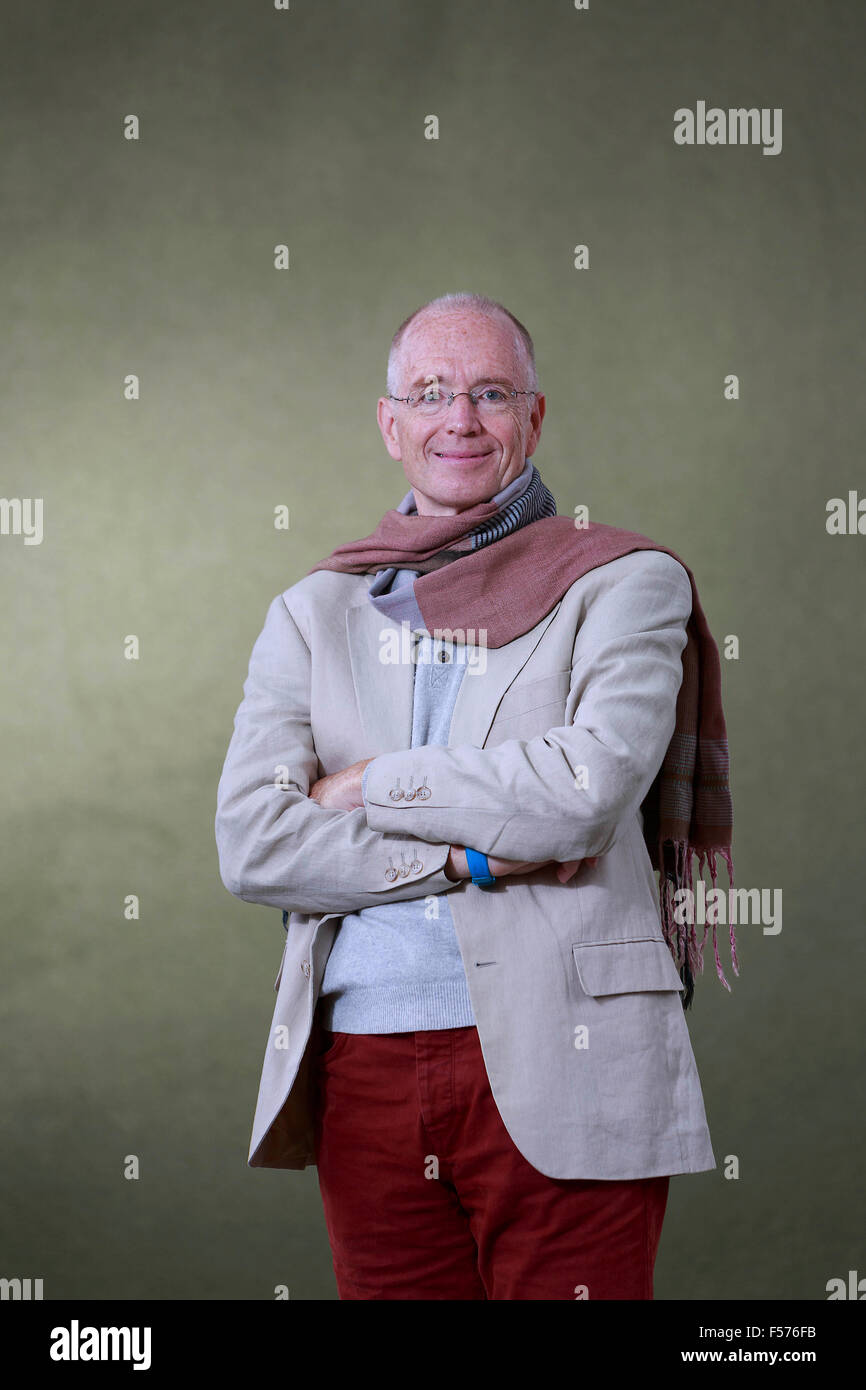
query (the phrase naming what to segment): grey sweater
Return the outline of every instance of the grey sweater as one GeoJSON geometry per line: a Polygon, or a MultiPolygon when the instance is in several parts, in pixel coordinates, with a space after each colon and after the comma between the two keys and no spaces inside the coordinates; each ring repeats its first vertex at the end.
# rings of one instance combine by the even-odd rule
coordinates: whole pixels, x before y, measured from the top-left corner
{"type": "MultiPolygon", "coordinates": [[[[469,1026],[476,1023],[446,893],[381,904],[342,917],[326,966],[320,995],[319,1016],[324,1027],[332,1031],[375,1034],[469,1026]]],[[[412,632],[415,648],[413,721],[411,747],[448,743],[451,719],[459,688],[466,674],[466,646],[431,639],[426,633],[412,632]]],[[[414,581],[415,571],[398,571],[394,586],[414,581]]]]}

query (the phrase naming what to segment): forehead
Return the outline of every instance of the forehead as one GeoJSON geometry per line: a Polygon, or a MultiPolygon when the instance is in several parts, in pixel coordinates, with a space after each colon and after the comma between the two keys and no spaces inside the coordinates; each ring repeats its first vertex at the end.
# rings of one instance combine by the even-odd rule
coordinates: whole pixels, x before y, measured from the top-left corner
{"type": "Polygon", "coordinates": [[[516,329],[499,314],[495,316],[467,311],[444,313],[430,312],[419,317],[405,333],[399,355],[402,376],[412,378],[434,372],[441,379],[463,375],[479,378],[488,375],[513,375],[520,370],[521,352],[516,329]]]}

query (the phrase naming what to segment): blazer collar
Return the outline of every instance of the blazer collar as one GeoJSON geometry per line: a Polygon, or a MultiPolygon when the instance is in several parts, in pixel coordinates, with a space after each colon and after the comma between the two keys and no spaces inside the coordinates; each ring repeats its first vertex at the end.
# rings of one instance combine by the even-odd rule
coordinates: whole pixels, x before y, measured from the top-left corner
{"type": "MultiPolygon", "coordinates": [[[[346,610],[347,637],[354,685],[360,716],[370,750],[368,757],[411,748],[414,689],[414,663],[404,655],[412,650],[411,641],[402,636],[400,625],[379,612],[369,600],[366,592],[372,577],[360,576],[365,582],[358,600],[346,610]],[[392,646],[399,654],[398,661],[381,660],[390,633],[392,646]]],[[[560,607],[561,599],[537,625],[503,647],[484,649],[486,669],[467,671],[460,685],[451,723],[450,746],[465,744],[483,747],[502,697],[529,658],[560,607]]]]}

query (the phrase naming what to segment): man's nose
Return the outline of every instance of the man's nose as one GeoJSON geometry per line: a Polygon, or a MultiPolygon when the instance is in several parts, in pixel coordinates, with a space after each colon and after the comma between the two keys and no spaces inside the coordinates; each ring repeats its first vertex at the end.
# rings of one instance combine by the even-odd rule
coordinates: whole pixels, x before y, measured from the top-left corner
{"type": "Polygon", "coordinates": [[[483,429],[477,408],[473,405],[466,394],[455,397],[446,414],[446,424],[448,428],[462,432],[478,432],[483,429]]]}

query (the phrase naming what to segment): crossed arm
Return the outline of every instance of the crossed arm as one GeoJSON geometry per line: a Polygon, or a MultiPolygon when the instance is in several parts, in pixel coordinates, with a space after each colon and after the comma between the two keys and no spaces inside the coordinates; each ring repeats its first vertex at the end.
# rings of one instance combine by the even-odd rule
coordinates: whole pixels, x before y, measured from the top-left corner
{"type": "MultiPolygon", "coordinates": [[[[346,768],[317,780],[309,790],[309,796],[320,805],[348,811],[365,806],[363,794],[363,774],[372,757],[355,763],[346,768]]],[[[495,878],[516,874],[532,872],[553,861],[548,860],[535,862],[488,857],[488,867],[495,878]]],[[[471,877],[464,846],[452,845],[443,870],[454,882],[471,877]]],[[[556,872],[560,882],[566,882],[576,873],[582,862],[595,863],[595,858],[585,861],[577,860],[559,864],[556,872]]]]}
{"type": "Polygon", "coordinates": [[[617,581],[600,587],[578,626],[573,650],[571,696],[576,697],[573,721],[530,740],[509,740],[492,748],[427,746],[381,755],[332,775],[359,801],[350,810],[327,805],[330,779],[316,779],[318,761],[312,741],[309,708],[311,654],[281,596],[274,599],[256,644],[219,787],[216,829],[222,879],[228,890],[244,900],[304,913],[349,912],[386,901],[442,892],[454,885],[452,846],[470,845],[481,852],[525,864],[555,861],[564,866],[607,852],[650,788],[673,733],[692,590],[683,567],[663,552],[644,551],[612,563],[620,566],[617,581]],[[423,874],[387,885],[381,869],[390,854],[403,848],[423,858],[423,874]],[[425,803],[391,802],[388,793],[397,776],[415,775],[418,784],[426,773],[434,793],[425,803]],[[274,783],[278,764],[289,767],[289,783],[274,783]],[[577,770],[586,769],[586,788],[575,789],[577,770]],[[364,798],[359,781],[369,764],[364,798]]]}

